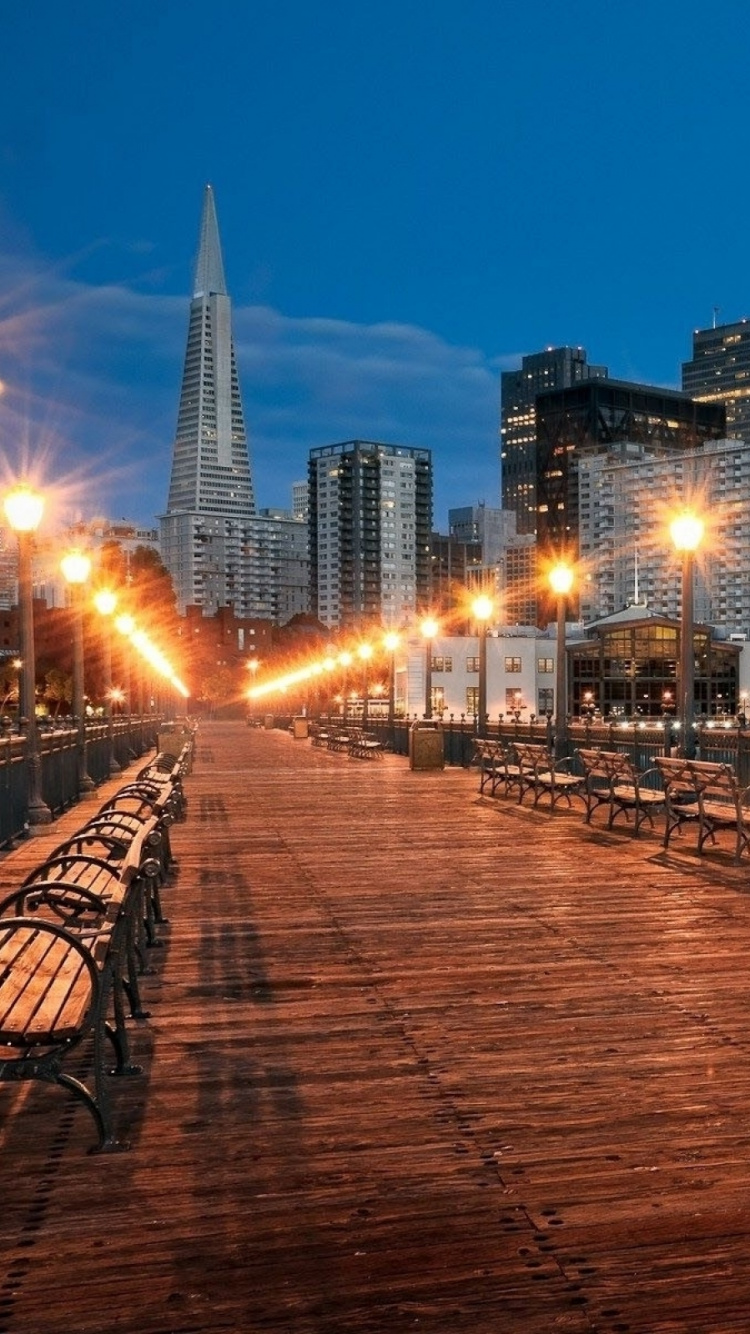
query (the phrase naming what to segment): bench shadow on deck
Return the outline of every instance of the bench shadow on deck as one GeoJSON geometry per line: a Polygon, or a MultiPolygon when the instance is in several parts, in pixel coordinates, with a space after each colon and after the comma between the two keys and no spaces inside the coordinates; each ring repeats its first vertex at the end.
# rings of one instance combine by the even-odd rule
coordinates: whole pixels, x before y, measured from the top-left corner
{"type": "MultiPolygon", "coordinates": [[[[750,948],[748,862],[734,866],[732,840],[700,858],[675,839],[665,855],[659,834],[583,825],[583,803],[549,814],[505,798],[479,798],[475,771],[411,772],[403,758],[370,765],[280,733],[209,722],[200,730],[186,822],[172,829],[179,876],[163,897],[170,923],[142,989],[152,1016],[131,1026],[131,1043],[144,1074],[114,1082],[112,1097],[118,1135],[132,1142],[128,1153],[92,1157],[87,1113],[56,1087],[0,1086],[0,1334],[60,1331],[141,1334],[274,1330],[290,1334],[387,1334],[399,1330],[483,1334],[747,1330],[750,1307],[750,1051],[746,963],[750,948]]],[[[11,887],[86,810],[79,806],[43,837],[0,859],[0,885],[11,887]]]]}

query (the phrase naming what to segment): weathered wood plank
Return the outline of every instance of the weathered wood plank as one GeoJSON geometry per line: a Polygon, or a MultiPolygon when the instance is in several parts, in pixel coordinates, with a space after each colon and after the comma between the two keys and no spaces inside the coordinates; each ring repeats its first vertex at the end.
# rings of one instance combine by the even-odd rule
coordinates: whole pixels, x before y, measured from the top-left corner
{"type": "MultiPolygon", "coordinates": [[[[476,772],[411,772],[400,758],[366,766],[284,734],[209,723],[200,731],[187,822],[171,830],[180,876],[163,896],[172,924],[142,990],[152,1018],[132,1027],[132,1046],[146,1073],[117,1085],[118,1134],[134,1141],[129,1154],[89,1160],[87,1117],[36,1088],[0,1089],[0,1193],[0,1334],[63,1328],[102,1333],[276,1329],[286,1334],[371,1334],[419,1328],[437,1334],[745,1331],[750,1304],[749,1181],[750,1046],[744,976],[750,938],[747,868],[733,866],[729,842],[698,859],[684,839],[662,852],[660,832],[606,831],[598,812],[586,828],[580,811],[528,809],[507,798],[478,800],[476,772]]],[[[11,886],[42,841],[0,860],[0,883],[11,886]]]]}

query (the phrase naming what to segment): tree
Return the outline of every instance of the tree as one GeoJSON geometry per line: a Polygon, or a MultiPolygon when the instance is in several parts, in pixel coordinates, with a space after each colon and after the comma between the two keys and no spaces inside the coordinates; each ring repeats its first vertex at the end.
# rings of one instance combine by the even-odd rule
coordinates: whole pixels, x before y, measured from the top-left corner
{"type": "Polygon", "coordinates": [[[66,674],[58,668],[53,667],[45,673],[45,685],[43,695],[46,703],[55,705],[52,710],[53,716],[57,717],[62,703],[70,704],[72,700],[72,676],[66,674]]]}

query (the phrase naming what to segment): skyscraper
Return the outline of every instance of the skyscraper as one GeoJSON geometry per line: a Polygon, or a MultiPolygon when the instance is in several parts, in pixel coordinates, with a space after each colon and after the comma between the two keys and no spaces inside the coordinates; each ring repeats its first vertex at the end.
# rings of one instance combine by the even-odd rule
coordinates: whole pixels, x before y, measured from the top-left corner
{"type": "Polygon", "coordinates": [[[213,191],[210,185],[205,186],[198,251],[166,514],[160,516],[161,555],[173,578],[180,611],[188,605],[199,605],[206,614],[212,614],[221,606],[233,605],[239,615],[248,614],[242,604],[242,531],[256,510],[248,447],[231,326],[231,303],[226,286],[213,191]]]}
{"type": "Polygon", "coordinates": [[[430,601],[430,541],[432,510],[432,475],[430,450],[371,442],[351,441],[311,450],[309,460],[311,610],[329,628],[359,627],[372,622],[395,628],[411,618],[430,601]]]}
{"type": "Polygon", "coordinates": [[[545,391],[565,388],[589,379],[607,378],[607,367],[588,364],[586,351],[580,347],[563,346],[524,356],[520,370],[503,372],[501,376],[501,468],[503,508],[514,511],[517,519],[517,534],[522,535],[537,532],[537,463],[536,396],[545,391]]]}
{"type": "Polygon", "coordinates": [[[726,409],[727,436],[750,441],[750,324],[745,320],[693,332],[693,360],[682,364],[682,389],[698,401],[722,403],[726,409]]]}

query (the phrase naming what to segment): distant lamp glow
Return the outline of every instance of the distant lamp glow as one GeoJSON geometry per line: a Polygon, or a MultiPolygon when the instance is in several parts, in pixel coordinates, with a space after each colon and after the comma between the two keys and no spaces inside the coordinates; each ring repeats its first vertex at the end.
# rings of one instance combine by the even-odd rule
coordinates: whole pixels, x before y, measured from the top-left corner
{"type": "Polygon", "coordinates": [[[471,610],[475,619],[480,622],[487,622],[491,617],[494,610],[494,604],[492,598],[484,594],[480,594],[473,600],[471,610]]]}
{"type": "Polygon", "coordinates": [[[34,532],[40,524],[44,509],[44,499],[41,494],[26,484],[21,484],[5,495],[4,502],[4,510],[6,518],[10,526],[17,534],[34,532]]]}
{"type": "Polygon", "coordinates": [[[113,613],[117,605],[117,595],[109,589],[101,589],[94,595],[94,604],[97,610],[103,615],[108,616],[113,613]]]}
{"type": "Polygon", "coordinates": [[[558,597],[563,597],[568,595],[572,588],[574,580],[574,574],[572,569],[567,565],[563,563],[558,563],[549,571],[549,582],[553,592],[558,597]]]}
{"type": "Polygon", "coordinates": [[[61,558],[60,567],[67,582],[72,585],[83,585],[88,580],[91,570],[91,559],[86,553],[79,550],[72,550],[61,558]]]}
{"type": "Polygon", "coordinates": [[[702,542],[705,530],[705,525],[703,520],[693,512],[685,511],[676,517],[670,525],[670,532],[675,549],[680,552],[695,552],[702,542]]]}
{"type": "Polygon", "coordinates": [[[115,619],[115,625],[118,631],[126,637],[130,637],[135,629],[135,621],[133,617],[126,613],[122,613],[115,619]]]}

